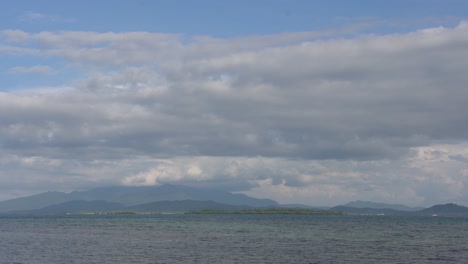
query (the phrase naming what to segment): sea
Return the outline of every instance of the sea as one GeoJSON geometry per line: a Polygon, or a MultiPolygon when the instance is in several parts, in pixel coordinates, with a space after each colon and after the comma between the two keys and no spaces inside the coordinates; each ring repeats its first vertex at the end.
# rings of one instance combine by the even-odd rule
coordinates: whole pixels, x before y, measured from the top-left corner
{"type": "Polygon", "coordinates": [[[468,263],[468,218],[456,217],[320,215],[217,215],[164,214],[160,215],[73,215],[51,216],[0,216],[0,263],[5,264],[102,263],[468,263]]]}

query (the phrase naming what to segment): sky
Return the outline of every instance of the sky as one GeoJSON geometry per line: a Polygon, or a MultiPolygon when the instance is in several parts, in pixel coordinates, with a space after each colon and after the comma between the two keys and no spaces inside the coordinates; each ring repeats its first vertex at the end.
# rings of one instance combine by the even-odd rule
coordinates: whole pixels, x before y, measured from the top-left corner
{"type": "Polygon", "coordinates": [[[16,1],[3,2],[0,18],[0,201],[50,191],[71,191],[114,185],[130,186],[172,184],[214,188],[287,203],[329,206],[360,200],[421,206],[452,202],[468,206],[468,74],[468,0],[413,0],[311,1],[305,0],[169,1],[45,1],[16,1]]]}

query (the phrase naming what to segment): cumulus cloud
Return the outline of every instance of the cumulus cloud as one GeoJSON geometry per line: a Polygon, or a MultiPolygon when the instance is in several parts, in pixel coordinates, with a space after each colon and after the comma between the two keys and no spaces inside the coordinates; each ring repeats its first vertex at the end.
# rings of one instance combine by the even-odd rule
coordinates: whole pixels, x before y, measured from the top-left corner
{"type": "MultiPolygon", "coordinates": [[[[231,190],[269,194],[281,200],[305,202],[309,199],[326,204],[353,198],[398,201],[408,199],[422,203],[431,202],[430,193],[437,189],[441,196],[451,192],[453,200],[468,201],[461,164],[462,150],[456,149],[468,140],[468,107],[465,101],[468,97],[466,68],[468,63],[462,55],[468,52],[468,29],[466,21],[453,28],[432,28],[403,34],[358,36],[354,38],[323,38],[315,32],[230,39],[199,37],[187,39],[179,35],[142,32],[122,33],[70,32],[51,32],[31,33],[9,30],[0,33],[0,56],[44,56],[64,60],[69,67],[86,68],[89,74],[81,79],[70,81],[67,89],[30,90],[21,92],[0,93],[0,147],[31,164],[12,161],[9,166],[21,170],[55,161],[57,174],[64,173],[70,176],[23,176],[42,179],[54,177],[71,186],[89,186],[93,184],[159,184],[173,182],[195,185],[215,186],[231,190]],[[446,166],[443,171],[427,165],[443,158],[444,163],[459,164],[453,170],[446,166]],[[436,151],[426,149],[435,146],[447,146],[436,151]],[[296,192],[301,198],[289,197],[296,192]]],[[[41,70],[30,68],[12,68],[11,73],[31,73],[41,70]]],[[[1,182],[8,182],[5,168],[0,177],[1,182]]],[[[44,73],[53,69],[41,68],[44,73]]]]}

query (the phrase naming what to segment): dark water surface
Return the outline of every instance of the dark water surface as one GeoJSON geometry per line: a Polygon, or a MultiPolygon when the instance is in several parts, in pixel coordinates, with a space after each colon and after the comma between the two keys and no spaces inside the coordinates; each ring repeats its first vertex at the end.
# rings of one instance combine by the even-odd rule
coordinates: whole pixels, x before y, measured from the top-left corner
{"type": "Polygon", "coordinates": [[[357,216],[270,215],[77,215],[75,216],[0,216],[0,263],[188,263],[468,263],[468,218],[423,217],[357,216]]]}

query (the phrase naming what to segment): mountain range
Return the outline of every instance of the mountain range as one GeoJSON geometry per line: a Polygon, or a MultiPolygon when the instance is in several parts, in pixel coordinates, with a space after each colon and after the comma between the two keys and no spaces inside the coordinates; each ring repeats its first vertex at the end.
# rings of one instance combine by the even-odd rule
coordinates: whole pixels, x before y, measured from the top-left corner
{"type": "Polygon", "coordinates": [[[0,212],[20,211],[35,210],[58,204],[74,201],[105,201],[119,204],[123,207],[127,207],[162,201],[179,201],[183,200],[206,201],[211,201],[223,204],[230,205],[257,207],[265,207],[278,206],[278,203],[270,199],[258,199],[242,194],[236,194],[224,191],[167,184],[159,186],[148,186],[128,187],[124,186],[104,187],[83,191],[77,191],[69,193],[59,192],[47,192],[31,196],[18,198],[0,202],[0,212]]]}
{"type": "Polygon", "coordinates": [[[410,207],[406,208],[407,210],[400,210],[394,209],[391,205],[383,206],[382,208],[374,207],[355,207],[347,205],[336,206],[329,209],[329,210],[343,212],[349,214],[355,214],[360,215],[364,214],[369,215],[426,215],[461,216],[468,216],[468,208],[457,204],[449,203],[445,204],[436,205],[426,208],[418,209],[417,207],[413,208],[410,207]],[[409,211],[408,208],[412,208],[409,211]]]}
{"type": "Polygon", "coordinates": [[[31,196],[18,198],[0,202],[0,213],[45,214],[88,212],[116,212],[120,211],[139,212],[182,212],[202,210],[206,209],[232,211],[237,210],[259,208],[298,208],[335,211],[351,214],[419,215],[468,215],[468,207],[453,204],[437,205],[428,208],[418,207],[410,207],[399,204],[389,204],[364,201],[355,201],[342,205],[329,208],[308,206],[300,204],[289,204],[282,205],[270,199],[258,199],[242,194],[238,194],[217,190],[176,185],[162,185],[158,186],[130,187],[124,186],[104,187],[68,193],[60,192],[47,192],[31,196]]]}
{"type": "Polygon", "coordinates": [[[56,214],[79,213],[107,213],[112,212],[117,213],[128,212],[132,212],[136,213],[141,212],[153,213],[168,212],[178,212],[199,211],[209,209],[214,210],[232,211],[255,208],[250,206],[232,205],[223,204],[212,201],[182,200],[172,201],[161,201],[132,206],[128,206],[118,203],[109,202],[101,200],[88,201],[80,200],[74,200],[72,201],[56,204],[33,210],[14,211],[9,213],[20,214],[56,214]]]}

